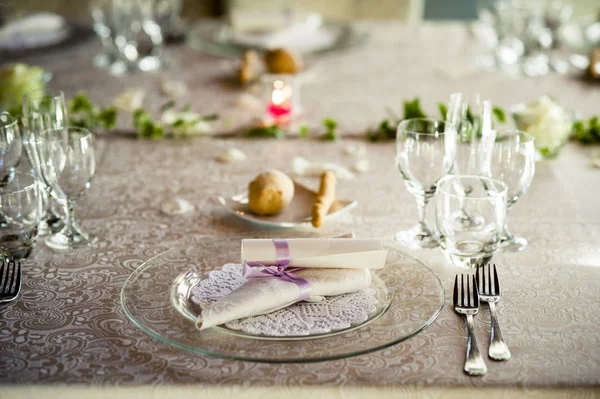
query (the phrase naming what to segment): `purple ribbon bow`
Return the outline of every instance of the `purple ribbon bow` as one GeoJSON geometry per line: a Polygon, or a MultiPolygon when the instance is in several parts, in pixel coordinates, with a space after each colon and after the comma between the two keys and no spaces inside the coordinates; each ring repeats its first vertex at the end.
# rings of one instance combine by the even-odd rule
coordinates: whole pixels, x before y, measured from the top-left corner
{"type": "Polygon", "coordinates": [[[309,282],[294,274],[295,271],[300,270],[300,268],[294,268],[288,269],[290,262],[290,254],[288,242],[282,239],[273,239],[276,251],[276,259],[274,265],[267,264],[251,261],[244,261],[243,266],[243,276],[248,279],[251,278],[278,278],[282,280],[294,283],[299,287],[300,293],[297,301],[302,301],[308,299],[311,295],[311,288],[309,282]]]}

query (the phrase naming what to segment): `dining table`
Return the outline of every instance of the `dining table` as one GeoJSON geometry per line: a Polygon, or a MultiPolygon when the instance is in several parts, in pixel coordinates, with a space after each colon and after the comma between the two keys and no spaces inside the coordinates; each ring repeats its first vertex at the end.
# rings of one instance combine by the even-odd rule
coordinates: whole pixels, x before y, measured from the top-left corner
{"type": "MultiPolygon", "coordinates": [[[[513,355],[509,361],[497,362],[486,357],[488,374],[477,378],[463,373],[467,331],[463,319],[453,311],[451,292],[456,274],[466,271],[449,265],[439,248],[419,251],[397,248],[420,261],[438,276],[445,291],[445,305],[431,326],[401,343],[358,356],[313,363],[266,363],[214,358],[180,350],[146,335],[129,320],[121,305],[121,290],[128,277],[148,259],[201,236],[234,240],[256,237],[330,237],[352,232],[359,237],[388,239],[417,222],[416,206],[394,162],[394,141],[369,142],[364,133],[386,117],[386,107],[401,113],[403,101],[419,97],[426,112],[437,116],[437,103],[448,101],[451,92],[479,93],[504,109],[548,95],[584,118],[600,112],[600,84],[584,79],[580,71],[536,77],[510,76],[499,70],[481,67],[476,60],[488,51],[479,44],[468,24],[453,22],[402,23],[365,21],[356,24],[368,35],[363,45],[315,56],[301,78],[301,119],[317,131],[323,118],[336,119],[340,136],[335,142],[315,138],[253,139],[236,134],[251,117],[243,99],[248,92],[234,81],[231,58],[204,52],[185,43],[166,46],[167,67],[155,73],[130,73],[116,77],[92,65],[92,58],[101,51],[100,41],[92,36],[55,49],[39,50],[3,60],[39,65],[53,74],[48,86],[70,97],[83,90],[94,103],[107,105],[126,89],[144,89],[144,107],[155,112],[169,99],[161,89],[165,81],[184,81],[188,91],[177,103],[203,115],[220,114],[212,135],[193,138],[155,140],[137,139],[128,114],[121,112],[115,132],[96,132],[96,174],[89,189],[75,208],[82,225],[97,238],[89,248],[59,252],[46,247],[41,236],[31,256],[23,261],[22,291],[17,301],[0,305],[0,397],[4,399],[48,397],[187,398],[206,396],[257,398],[318,397],[478,397],[600,397],[600,170],[592,163],[591,148],[570,141],[554,159],[538,160],[532,185],[508,214],[510,230],[530,241],[524,252],[497,252],[493,257],[503,288],[498,313],[504,337],[513,355]],[[358,201],[358,206],[339,219],[328,221],[322,228],[262,229],[223,210],[217,198],[246,191],[248,182],[261,171],[272,168],[291,173],[295,156],[316,162],[333,162],[352,170],[357,155],[349,154],[348,146],[362,146],[369,168],[337,183],[337,196],[358,201]],[[191,213],[170,216],[161,210],[166,202],[180,197],[193,205],[191,213]],[[248,159],[231,163],[218,162],[218,155],[234,147],[244,152],[248,159]]],[[[485,356],[489,338],[490,314],[484,305],[476,318],[476,337],[485,356]]],[[[318,177],[300,176],[296,179],[316,190],[318,177]]]]}

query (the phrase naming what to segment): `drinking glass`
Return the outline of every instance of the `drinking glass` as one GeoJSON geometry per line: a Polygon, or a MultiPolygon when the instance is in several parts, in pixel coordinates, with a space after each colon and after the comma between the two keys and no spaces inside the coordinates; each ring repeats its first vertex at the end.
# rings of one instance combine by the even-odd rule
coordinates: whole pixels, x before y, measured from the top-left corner
{"type": "Polygon", "coordinates": [[[101,41],[103,49],[101,53],[95,56],[93,62],[96,67],[103,68],[115,68],[114,64],[118,58],[118,53],[115,41],[116,33],[113,12],[117,9],[113,6],[113,2],[123,0],[91,0],[90,7],[94,30],[101,41]]]}
{"type": "Polygon", "coordinates": [[[65,98],[63,92],[55,92],[46,94],[40,93],[28,93],[24,96],[22,109],[23,117],[23,140],[26,153],[34,174],[37,175],[44,185],[45,190],[42,193],[43,201],[45,212],[42,218],[39,229],[39,235],[45,235],[49,234],[53,231],[59,231],[63,227],[60,215],[53,209],[52,202],[49,196],[50,187],[44,179],[41,169],[41,163],[38,151],[36,145],[36,141],[40,138],[41,132],[49,129],[53,129],[57,131],[66,129],[68,123],[67,114],[67,108],[65,98]]]}
{"type": "Polygon", "coordinates": [[[451,97],[449,105],[448,120],[456,127],[457,133],[456,157],[452,171],[453,174],[480,175],[487,169],[485,165],[489,160],[493,143],[493,132],[491,128],[491,103],[489,101],[482,101],[481,96],[477,93],[470,95],[459,93],[454,93],[451,97]]]}
{"type": "Polygon", "coordinates": [[[27,257],[31,252],[36,239],[38,225],[42,213],[41,194],[42,189],[38,180],[34,175],[27,173],[15,172],[11,181],[0,190],[0,212],[2,216],[0,224],[0,247],[4,256],[10,259],[19,259],[27,257]]]}
{"type": "Polygon", "coordinates": [[[446,258],[455,266],[468,268],[489,262],[497,248],[500,241],[500,236],[505,224],[507,208],[507,188],[505,184],[496,180],[480,176],[458,175],[448,175],[438,183],[435,201],[435,218],[440,240],[440,245],[446,258]],[[476,225],[465,225],[457,222],[458,218],[465,211],[482,221],[476,225]]]}
{"type": "MultiPolygon", "coordinates": [[[[494,144],[488,176],[501,181],[505,183],[508,188],[507,201],[507,209],[509,209],[524,195],[530,185],[535,173],[535,156],[534,137],[527,133],[514,129],[507,129],[498,132],[494,144]]],[[[515,237],[509,230],[506,223],[504,227],[501,244],[502,248],[511,252],[523,250],[527,245],[527,240],[523,237],[515,237]]]]}
{"type": "Polygon", "coordinates": [[[93,240],[92,236],[82,230],[76,221],[74,214],[75,202],[90,187],[92,179],[95,173],[95,162],[92,133],[83,128],[69,127],[65,129],[43,131],[36,146],[40,157],[42,173],[51,190],[51,194],[58,202],[64,206],[66,214],[64,227],[61,231],[48,237],[45,242],[50,247],[57,249],[75,249],[89,245],[93,240]]]}
{"type": "Polygon", "coordinates": [[[419,222],[411,229],[397,233],[395,239],[400,245],[410,248],[432,248],[438,245],[436,237],[426,224],[426,207],[429,201],[435,193],[437,182],[451,170],[455,159],[456,132],[454,127],[451,123],[425,118],[403,120],[398,126],[396,140],[396,152],[395,161],[409,192],[416,198],[419,218],[419,222]]]}
{"type": "Polygon", "coordinates": [[[22,142],[17,119],[13,118],[9,113],[4,112],[0,114],[0,189],[8,184],[12,179],[15,173],[15,169],[19,163],[22,151],[22,142]]]}
{"type": "Polygon", "coordinates": [[[165,0],[112,0],[112,16],[115,32],[115,42],[120,60],[124,62],[127,70],[153,71],[159,69],[163,64],[164,33],[159,22],[165,12],[165,0]]]}

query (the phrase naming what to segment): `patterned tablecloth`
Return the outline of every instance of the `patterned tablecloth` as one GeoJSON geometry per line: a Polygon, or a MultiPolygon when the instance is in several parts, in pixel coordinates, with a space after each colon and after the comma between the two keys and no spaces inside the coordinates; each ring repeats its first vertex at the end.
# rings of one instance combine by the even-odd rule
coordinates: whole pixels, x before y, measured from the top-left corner
{"type": "MultiPolygon", "coordinates": [[[[216,195],[240,192],[260,169],[277,168],[290,172],[294,155],[317,161],[333,161],[351,167],[355,159],[344,151],[348,144],[365,143],[370,172],[339,183],[339,195],[361,202],[349,217],[314,234],[324,236],[352,230],[365,237],[388,237],[416,222],[416,207],[394,165],[392,144],[370,144],[355,138],[333,143],[291,140],[200,139],[181,141],[138,141],[125,135],[112,135],[98,139],[98,172],[90,191],[79,203],[79,215],[85,228],[100,238],[91,248],[74,252],[56,253],[39,242],[33,256],[25,262],[21,299],[0,307],[0,383],[15,384],[1,389],[14,397],[40,391],[20,389],[21,384],[94,384],[111,385],[200,384],[211,391],[221,386],[236,394],[243,387],[279,387],[291,394],[304,387],[340,387],[341,391],[376,388],[391,394],[419,387],[440,393],[439,388],[469,392],[471,388],[496,387],[505,389],[586,388],[585,394],[594,396],[600,383],[600,214],[597,203],[600,193],[600,172],[592,167],[587,148],[569,144],[557,160],[537,163],[536,176],[529,191],[509,215],[513,231],[530,239],[530,245],[524,253],[500,254],[496,259],[505,294],[499,310],[503,332],[514,356],[508,363],[487,362],[489,373],[483,378],[467,377],[462,371],[465,347],[465,332],[462,320],[453,313],[449,300],[435,324],[404,343],[368,355],[317,364],[272,365],[207,358],[176,350],[145,335],[126,318],[119,304],[119,292],[128,275],[143,262],[194,235],[246,237],[268,234],[226,215],[216,202],[216,195]],[[190,215],[170,217],[160,212],[162,202],[175,196],[186,199],[197,207],[190,215]],[[215,161],[216,154],[235,146],[249,155],[246,162],[226,165],[215,161]]],[[[429,110],[455,90],[479,91],[503,107],[547,93],[586,115],[599,110],[600,89],[572,75],[512,80],[497,72],[482,72],[471,66],[477,50],[463,25],[426,25],[419,27],[391,25],[365,25],[371,32],[369,46],[329,56],[316,63],[303,86],[303,104],[307,120],[315,122],[326,116],[338,118],[344,132],[358,133],[382,117],[384,105],[396,106],[404,99],[419,95],[429,110]]],[[[70,95],[83,88],[96,100],[107,102],[125,87],[144,86],[148,91],[148,105],[157,107],[166,100],[158,88],[163,78],[186,80],[190,88],[188,101],[199,113],[225,112],[242,119],[243,110],[231,107],[240,93],[227,79],[228,62],[184,47],[171,47],[172,69],[158,74],[138,74],[116,79],[90,67],[92,56],[99,50],[95,42],[87,42],[55,52],[31,56],[23,61],[43,65],[55,74],[51,85],[70,95]]],[[[435,270],[448,292],[457,271],[445,264],[438,250],[410,252],[435,270]]],[[[485,309],[478,319],[477,336],[482,347],[487,349],[488,313],[485,309]]],[[[306,185],[317,186],[316,179],[304,178],[306,185]]]]}

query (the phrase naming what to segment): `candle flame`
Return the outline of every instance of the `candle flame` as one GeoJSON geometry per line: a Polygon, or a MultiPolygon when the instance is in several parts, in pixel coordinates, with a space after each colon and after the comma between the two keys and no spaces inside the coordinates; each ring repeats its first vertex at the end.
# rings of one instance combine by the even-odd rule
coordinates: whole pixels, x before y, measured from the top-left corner
{"type": "Polygon", "coordinates": [[[275,105],[279,105],[283,104],[285,100],[285,96],[282,90],[276,89],[274,89],[272,95],[272,103],[275,105]]]}

